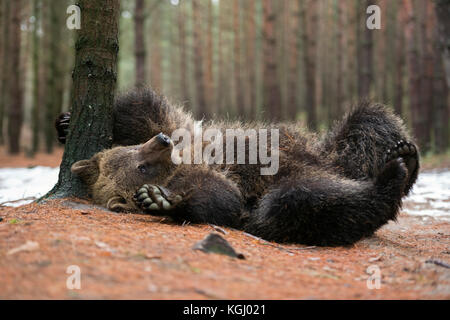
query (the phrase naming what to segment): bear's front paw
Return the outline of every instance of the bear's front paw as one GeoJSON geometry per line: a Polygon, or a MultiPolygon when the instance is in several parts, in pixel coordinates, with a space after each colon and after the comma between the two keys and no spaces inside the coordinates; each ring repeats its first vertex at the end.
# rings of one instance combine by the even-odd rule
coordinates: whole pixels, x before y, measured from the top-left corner
{"type": "Polygon", "coordinates": [[[138,207],[146,212],[153,213],[157,211],[168,211],[174,209],[183,199],[181,195],[175,195],[171,194],[168,190],[160,186],[146,184],[139,189],[135,195],[134,199],[138,207]]]}
{"type": "Polygon", "coordinates": [[[66,113],[61,113],[55,121],[55,127],[57,131],[57,137],[59,142],[63,144],[65,144],[67,135],[68,135],[70,120],[71,116],[70,112],[64,112],[66,113]]]}

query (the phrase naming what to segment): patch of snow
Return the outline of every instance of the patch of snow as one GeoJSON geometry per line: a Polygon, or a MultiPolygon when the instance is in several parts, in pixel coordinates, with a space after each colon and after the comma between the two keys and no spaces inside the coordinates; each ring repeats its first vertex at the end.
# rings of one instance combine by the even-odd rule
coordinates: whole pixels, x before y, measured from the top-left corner
{"type": "Polygon", "coordinates": [[[46,194],[56,183],[58,179],[59,167],[55,168],[39,166],[31,168],[0,168],[0,203],[10,206],[18,206],[30,203],[34,200],[23,200],[15,202],[6,203],[4,202],[33,197],[38,198],[46,194]]]}
{"type": "Polygon", "coordinates": [[[417,181],[411,193],[404,201],[404,211],[411,215],[441,217],[450,217],[450,170],[435,170],[420,173],[417,181]]]}

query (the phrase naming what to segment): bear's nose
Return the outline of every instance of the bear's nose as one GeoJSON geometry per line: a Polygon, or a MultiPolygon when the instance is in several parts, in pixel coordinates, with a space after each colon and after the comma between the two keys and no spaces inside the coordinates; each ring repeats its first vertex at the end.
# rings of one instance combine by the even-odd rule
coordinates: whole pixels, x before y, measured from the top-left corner
{"type": "Polygon", "coordinates": [[[166,135],[162,133],[159,133],[156,137],[157,141],[161,144],[166,147],[170,145],[170,138],[166,135]]]}

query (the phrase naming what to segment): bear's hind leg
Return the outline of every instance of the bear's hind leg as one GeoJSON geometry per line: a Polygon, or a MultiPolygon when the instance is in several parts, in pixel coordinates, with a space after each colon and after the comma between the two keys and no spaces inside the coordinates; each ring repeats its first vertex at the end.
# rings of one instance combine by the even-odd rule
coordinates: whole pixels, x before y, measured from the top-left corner
{"type": "Polygon", "coordinates": [[[349,114],[331,130],[322,143],[322,150],[327,156],[331,155],[334,166],[338,168],[340,173],[347,177],[354,179],[368,179],[376,178],[388,161],[398,155],[404,159],[408,170],[408,181],[405,191],[406,195],[416,180],[419,168],[419,153],[417,147],[412,141],[407,132],[401,119],[395,115],[385,105],[364,103],[349,114]],[[388,157],[389,152],[392,152],[392,157],[388,157]]]}
{"type": "Polygon", "coordinates": [[[247,232],[266,239],[279,242],[300,243],[310,245],[329,246],[348,245],[373,234],[376,230],[397,216],[400,207],[407,176],[407,170],[402,158],[398,158],[388,162],[374,181],[361,181],[349,179],[323,172],[317,171],[306,176],[292,177],[271,189],[261,200],[257,209],[250,214],[249,221],[245,228],[247,232]]]}

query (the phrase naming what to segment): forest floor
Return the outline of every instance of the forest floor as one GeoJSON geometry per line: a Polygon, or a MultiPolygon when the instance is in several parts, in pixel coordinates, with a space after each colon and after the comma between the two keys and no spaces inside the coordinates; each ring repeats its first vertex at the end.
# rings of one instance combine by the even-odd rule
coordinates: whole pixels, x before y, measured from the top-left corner
{"type": "MultiPolygon", "coordinates": [[[[437,217],[401,214],[397,222],[391,222],[378,231],[374,236],[349,247],[326,248],[284,245],[262,241],[239,231],[206,225],[175,225],[167,219],[135,214],[116,214],[75,199],[65,199],[38,205],[34,203],[16,207],[0,206],[0,299],[262,299],[450,299],[450,221],[437,217]],[[243,253],[245,260],[193,250],[193,245],[212,232],[218,233],[230,243],[238,253],[243,253]],[[71,282],[70,266],[76,266],[80,272],[81,289],[69,289],[71,282]],[[368,278],[381,275],[380,289],[372,288],[376,281],[368,278]]],[[[0,150],[0,167],[59,166],[61,152],[54,155],[38,155],[32,161],[20,155],[11,159],[0,150]]],[[[424,168],[450,168],[449,156],[428,162],[424,168]]]]}

